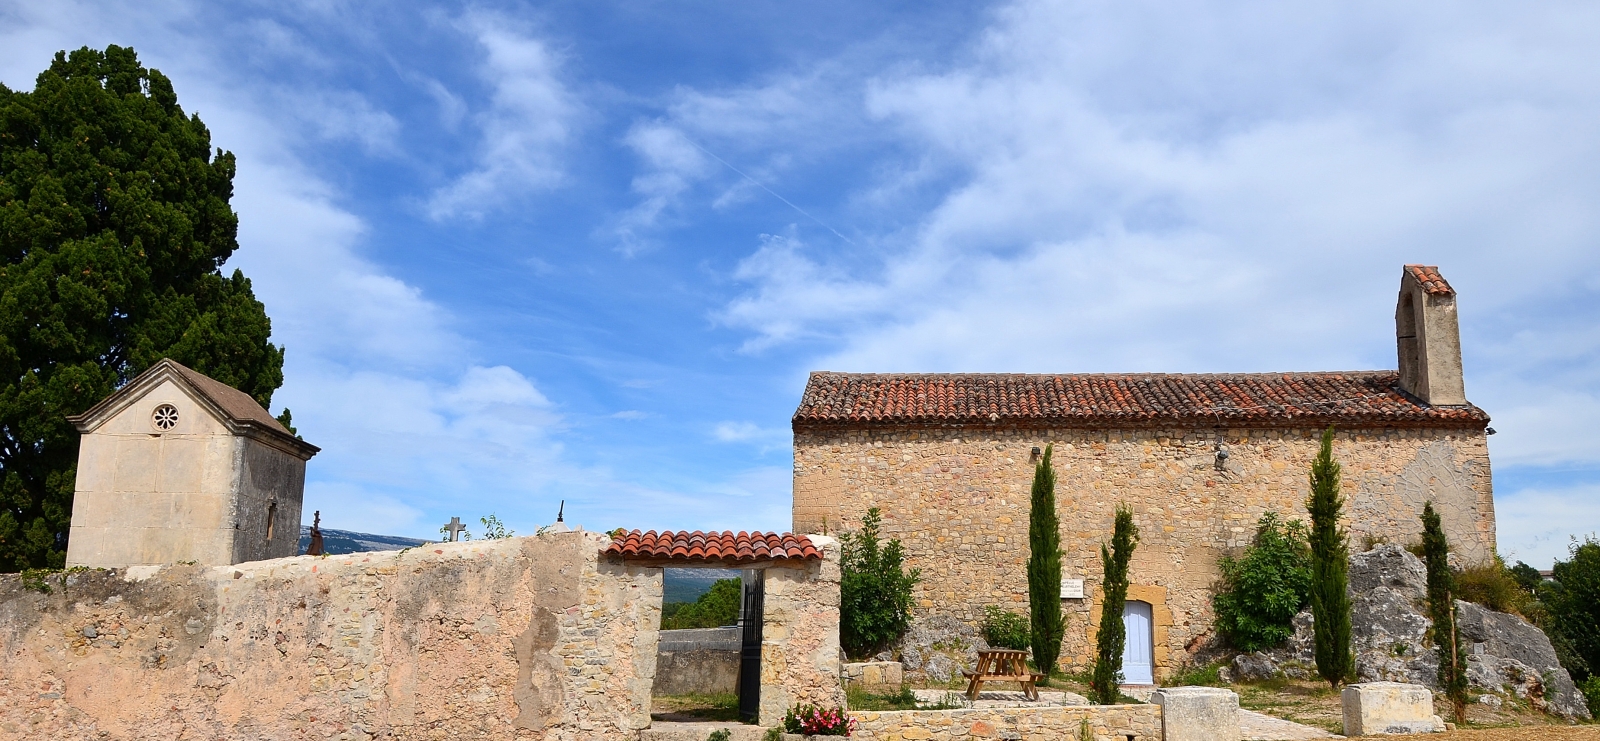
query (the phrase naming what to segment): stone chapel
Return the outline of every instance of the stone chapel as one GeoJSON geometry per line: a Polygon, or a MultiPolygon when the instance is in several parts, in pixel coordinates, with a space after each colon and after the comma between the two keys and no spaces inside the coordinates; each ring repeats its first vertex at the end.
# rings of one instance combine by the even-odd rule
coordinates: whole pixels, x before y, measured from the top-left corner
{"type": "Polygon", "coordinates": [[[289,432],[249,395],[169,359],[163,359],[85,413],[68,418],[82,432],[66,565],[108,568],[193,562],[203,565],[222,565],[297,555],[306,462],[320,450],[289,432]]]}
{"type": "Polygon", "coordinates": [[[1026,614],[1030,491],[1035,463],[1046,445],[1052,444],[1063,557],[1063,609],[1068,615],[1062,662],[1070,668],[1090,665],[1098,618],[1099,553],[1120,503],[1131,506],[1142,537],[1130,567],[1128,683],[1157,682],[1212,636],[1211,591],[1220,557],[1248,546],[1259,518],[1268,511],[1304,521],[1309,467],[1324,427],[1336,426],[1334,454],[1343,467],[1344,512],[1354,551],[1374,540],[1409,542],[1420,534],[1420,510],[1430,499],[1439,511],[1455,553],[1469,563],[1491,558],[1495,552],[1495,522],[1487,438],[1489,415],[1465,399],[1454,290],[1433,266],[1405,265],[1395,318],[1399,370],[1229,374],[928,374],[812,373],[792,422],[794,437],[793,531],[833,532],[855,526],[871,506],[882,510],[884,536],[902,540],[909,565],[922,570],[914,611],[918,622],[940,614],[977,625],[987,604],[1026,614]]]}

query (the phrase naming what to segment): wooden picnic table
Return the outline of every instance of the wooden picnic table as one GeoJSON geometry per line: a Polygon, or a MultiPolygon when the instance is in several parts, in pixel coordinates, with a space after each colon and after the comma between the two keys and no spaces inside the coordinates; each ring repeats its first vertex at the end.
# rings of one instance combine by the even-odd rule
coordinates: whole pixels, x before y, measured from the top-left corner
{"type": "Polygon", "coordinates": [[[1030,672],[1027,668],[1026,662],[1027,652],[1018,650],[999,649],[979,651],[977,665],[973,672],[962,672],[970,680],[966,695],[970,700],[977,701],[983,683],[996,681],[1017,682],[1021,684],[1023,692],[1028,699],[1035,701],[1039,700],[1035,684],[1043,675],[1030,672]]]}

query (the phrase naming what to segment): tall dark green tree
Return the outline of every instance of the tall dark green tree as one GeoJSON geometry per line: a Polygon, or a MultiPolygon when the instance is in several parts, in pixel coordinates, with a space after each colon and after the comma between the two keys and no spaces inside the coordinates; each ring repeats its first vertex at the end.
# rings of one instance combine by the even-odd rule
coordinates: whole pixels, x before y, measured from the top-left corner
{"type": "Polygon", "coordinates": [[[1315,659],[1319,674],[1335,688],[1350,678],[1354,672],[1351,631],[1351,602],[1347,592],[1348,574],[1348,540],[1346,531],[1338,525],[1344,500],[1339,491],[1341,466],[1331,456],[1335,429],[1331,426],[1323,432],[1319,452],[1312,465],[1309,475],[1311,492],[1306,503],[1312,524],[1308,540],[1311,553],[1311,604],[1314,620],[1315,659]]]}
{"type": "Polygon", "coordinates": [[[1048,445],[1037,465],[1032,485],[1029,532],[1030,556],[1027,568],[1029,592],[1031,635],[1030,642],[1036,667],[1047,676],[1054,673],[1064,632],[1064,624],[1060,607],[1061,575],[1061,555],[1059,525],[1055,495],[1055,476],[1051,463],[1054,446],[1048,445]]]}
{"type": "Polygon", "coordinates": [[[1129,583],[1128,573],[1130,560],[1139,540],[1138,527],[1133,523],[1132,511],[1120,504],[1116,511],[1113,535],[1110,547],[1102,543],[1101,555],[1104,574],[1102,584],[1103,595],[1101,616],[1096,636],[1097,653],[1091,676],[1090,689],[1093,701],[1103,705],[1115,704],[1119,695],[1119,687],[1122,677],[1122,662],[1126,640],[1126,630],[1123,617],[1129,583]]]}
{"type": "Polygon", "coordinates": [[[1468,683],[1465,658],[1461,651],[1461,642],[1455,606],[1454,576],[1448,564],[1449,545],[1439,517],[1429,500],[1425,505],[1421,516],[1423,557],[1426,568],[1428,601],[1433,626],[1432,635],[1439,658],[1438,679],[1446,697],[1450,700],[1457,724],[1465,722],[1468,683]]]}
{"type": "Polygon", "coordinates": [[[104,52],[85,48],[57,55],[29,93],[0,86],[0,572],[64,564],[73,495],[78,436],[64,417],[83,412],[162,357],[169,357],[250,394],[265,407],[282,381],[282,349],[269,343],[270,321],[243,274],[222,275],[220,268],[237,247],[237,218],[230,206],[235,157],[212,147],[209,132],[199,118],[184,114],[169,80],[158,71],[142,67],[132,49],[110,45],[104,52]]]}

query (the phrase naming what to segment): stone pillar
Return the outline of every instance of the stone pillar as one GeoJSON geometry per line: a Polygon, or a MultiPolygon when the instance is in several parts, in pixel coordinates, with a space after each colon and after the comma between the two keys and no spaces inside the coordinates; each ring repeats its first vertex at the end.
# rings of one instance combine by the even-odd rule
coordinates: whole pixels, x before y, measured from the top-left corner
{"type": "Polygon", "coordinates": [[[1343,725],[1346,736],[1429,733],[1443,730],[1443,723],[1434,715],[1431,691],[1424,686],[1391,682],[1371,682],[1346,686],[1342,693],[1343,725]]]}
{"type": "Polygon", "coordinates": [[[1161,720],[1164,741],[1239,741],[1240,735],[1238,695],[1230,690],[1210,687],[1174,687],[1159,689],[1152,695],[1151,703],[1161,706],[1161,720]]]}
{"type": "Polygon", "coordinates": [[[840,569],[841,548],[838,539],[809,533],[809,538],[823,555],[823,560],[806,562],[797,568],[772,566],[764,570],[764,615],[762,645],[759,725],[766,726],[780,725],[786,711],[794,704],[809,703],[824,707],[843,707],[845,696],[840,678],[841,650],[839,641],[840,569]]]}

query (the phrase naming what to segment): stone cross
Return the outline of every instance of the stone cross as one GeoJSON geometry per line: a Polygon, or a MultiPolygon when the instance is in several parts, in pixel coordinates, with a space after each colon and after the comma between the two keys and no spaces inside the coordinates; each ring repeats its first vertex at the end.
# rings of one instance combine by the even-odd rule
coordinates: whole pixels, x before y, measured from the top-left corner
{"type": "Polygon", "coordinates": [[[449,533],[449,538],[450,542],[456,542],[460,533],[468,528],[460,523],[459,517],[452,517],[451,522],[442,529],[449,533]]]}

